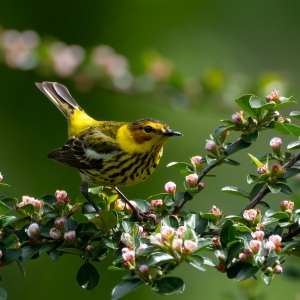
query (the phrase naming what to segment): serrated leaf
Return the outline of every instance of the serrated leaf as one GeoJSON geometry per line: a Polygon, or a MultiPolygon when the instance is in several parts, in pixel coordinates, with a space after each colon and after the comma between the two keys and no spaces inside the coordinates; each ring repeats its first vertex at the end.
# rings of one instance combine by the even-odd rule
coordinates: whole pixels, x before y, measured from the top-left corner
{"type": "Polygon", "coordinates": [[[91,290],[95,288],[98,284],[99,280],[100,277],[98,272],[94,266],[88,262],[86,262],[86,263],[82,265],[78,271],[77,276],[77,281],[80,286],[84,289],[87,290],[91,290]]]}
{"type": "Polygon", "coordinates": [[[165,277],[155,280],[155,281],[152,286],[152,290],[158,294],[167,296],[168,295],[173,295],[183,293],[185,288],[185,284],[181,278],[173,277],[165,277]]]}
{"type": "Polygon", "coordinates": [[[230,186],[226,186],[221,189],[221,191],[231,194],[238,196],[239,196],[250,199],[251,198],[249,194],[247,192],[240,189],[236,187],[230,186]]]}
{"type": "Polygon", "coordinates": [[[113,289],[112,294],[112,300],[116,300],[120,299],[126,295],[130,293],[139,287],[143,283],[139,278],[135,277],[130,280],[125,280],[119,284],[113,289]]]}

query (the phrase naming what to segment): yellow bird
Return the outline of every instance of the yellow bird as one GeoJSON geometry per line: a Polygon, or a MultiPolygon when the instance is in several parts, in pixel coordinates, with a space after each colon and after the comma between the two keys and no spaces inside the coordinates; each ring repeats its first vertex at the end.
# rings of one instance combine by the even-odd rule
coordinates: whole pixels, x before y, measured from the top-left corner
{"type": "Polygon", "coordinates": [[[100,209],[91,198],[88,193],[88,185],[90,184],[111,187],[115,189],[126,201],[126,197],[119,191],[117,187],[134,185],[143,181],[152,173],[158,164],[162,155],[164,143],[172,136],[181,136],[182,134],[172,130],[165,123],[152,119],[143,119],[132,122],[98,121],[87,115],[72,97],[66,87],[56,82],[45,82],[41,83],[36,83],[37,87],[52,101],[68,120],[68,140],[65,145],[49,154],[48,157],[61,163],[78,169],[81,179],[80,191],[94,208],[99,213],[100,209]]]}

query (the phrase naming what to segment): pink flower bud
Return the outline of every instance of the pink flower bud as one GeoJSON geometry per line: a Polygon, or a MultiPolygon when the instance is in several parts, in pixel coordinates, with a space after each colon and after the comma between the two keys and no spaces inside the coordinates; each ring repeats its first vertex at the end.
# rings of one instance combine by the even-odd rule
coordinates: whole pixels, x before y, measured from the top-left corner
{"type": "Polygon", "coordinates": [[[128,251],[124,253],[122,253],[122,256],[125,262],[133,262],[135,258],[135,252],[131,250],[128,251]]]}
{"type": "Polygon", "coordinates": [[[243,217],[247,220],[252,222],[253,221],[256,219],[257,215],[257,211],[254,209],[248,209],[250,210],[245,210],[243,213],[243,217]]]}
{"type": "Polygon", "coordinates": [[[3,179],[3,176],[0,171],[0,183],[3,179]]]}
{"type": "Polygon", "coordinates": [[[262,241],[264,237],[265,234],[264,231],[260,230],[255,231],[253,234],[252,232],[252,236],[255,240],[259,240],[262,241]]]}
{"type": "Polygon", "coordinates": [[[275,151],[273,152],[280,150],[282,145],[282,140],[279,138],[277,137],[275,137],[271,139],[270,144],[271,148],[275,151]]]}
{"type": "Polygon", "coordinates": [[[243,122],[243,118],[239,115],[241,114],[235,113],[234,113],[231,118],[232,122],[238,125],[238,124],[242,124],[243,122]]]}
{"type": "Polygon", "coordinates": [[[219,208],[218,208],[214,205],[213,204],[211,211],[210,209],[210,213],[214,214],[218,219],[222,214],[222,210],[221,212],[219,208]]]}
{"type": "Polygon", "coordinates": [[[278,235],[271,235],[268,240],[274,243],[275,246],[280,245],[282,240],[282,237],[278,235]]]}
{"type": "Polygon", "coordinates": [[[69,202],[68,200],[68,196],[66,191],[62,190],[57,190],[55,193],[55,197],[56,197],[58,201],[69,202]]]}
{"type": "Polygon", "coordinates": [[[57,218],[54,222],[55,226],[60,229],[64,228],[65,220],[65,218],[57,218]]]}
{"type": "Polygon", "coordinates": [[[175,250],[179,252],[182,250],[182,246],[183,240],[179,238],[174,238],[172,244],[172,248],[175,250]]]}
{"type": "Polygon", "coordinates": [[[275,249],[276,248],[275,244],[271,241],[267,241],[264,246],[264,248],[267,252],[271,252],[270,251],[275,249]]]}
{"type": "Polygon", "coordinates": [[[177,228],[176,232],[176,236],[177,238],[181,238],[183,233],[187,231],[185,230],[187,230],[185,226],[181,226],[177,228]]]}
{"type": "Polygon", "coordinates": [[[152,200],[151,202],[151,206],[155,208],[157,208],[163,205],[163,203],[162,199],[155,199],[157,200],[152,200]]]}
{"type": "Polygon", "coordinates": [[[168,181],[165,185],[165,190],[168,194],[173,195],[175,193],[176,189],[176,185],[175,183],[170,181],[169,183],[168,181]]]}
{"type": "Polygon", "coordinates": [[[157,234],[152,234],[150,237],[150,243],[154,245],[158,245],[157,246],[161,245],[163,240],[162,235],[161,233],[155,233],[157,234]]]}
{"type": "Polygon", "coordinates": [[[198,179],[198,175],[196,173],[192,173],[185,177],[186,182],[192,187],[195,187],[197,184],[198,179]]]}
{"type": "Polygon", "coordinates": [[[191,161],[195,169],[195,171],[200,172],[202,169],[202,162],[201,164],[202,157],[200,156],[193,156],[191,159],[191,161]]]}
{"type": "Polygon", "coordinates": [[[1,260],[3,253],[0,249],[0,260],[1,260]]]}
{"type": "Polygon", "coordinates": [[[262,164],[261,166],[257,168],[257,173],[261,175],[268,173],[268,165],[266,164],[262,164]]]}
{"type": "Polygon", "coordinates": [[[170,238],[175,234],[175,230],[171,227],[167,226],[162,226],[161,229],[161,233],[162,237],[169,239],[170,238]]]}
{"type": "Polygon", "coordinates": [[[139,271],[140,273],[145,275],[149,273],[149,267],[146,265],[142,265],[139,267],[139,271]]]}
{"type": "Polygon", "coordinates": [[[121,199],[117,199],[114,203],[114,209],[116,212],[120,212],[121,211],[125,208],[125,204],[121,199]]]}
{"type": "Polygon", "coordinates": [[[29,237],[34,238],[38,236],[39,236],[40,231],[39,226],[37,223],[33,223],[31,224],[30,224],[27,230],[27,233],[29,237]]]}
{"type": "Polygon", "coordinates": [[[216,145],[215,141],[211,140],[207,140],[205,147],[205,151],[206,150],[210,152],[215,152],[216,150],[216,145]]]}
{"type": "Polygon", "coordinates": [[[94,246],[89,244],[89,245],[86,246],[86,251],[90,252],[94,250],[94,246]]]}
{"type": "Polygon", "coordinates": [[[72,231],[65,232],[64,234],[64,238],[67,242],[71,243],[75,241],[76,239],[76,232],[72,230],[72,231]]]}
{"type": "Polygon", "coordinates": [[[34,199],[32,203],[32,204],[35,208],[36,211],[40,211],[43,204],[43,202],[39,200],[34,199]]]}
{"type": "Polygon", "coordinates": [[[61,236],[61,235],[60,231],[56,228],[51,228],[49,232],[50,237],[55,240],[59,239],[61,236]]]}
{"type": "Polygon", "coordinates": [[[273,272],[276,274],[281,274],[283,272],[283,268],[279,265],[277,265],[273,268],[273,272]]]}
{"type": "Polygon", "coordinates": [[[138,249],[138,252],[142,252],[149,247],[147,244],[141,244],[138,249]]]}
{"type": "Polygon", "coordinates": [[[197,248],[197,243],[195,241],[189,240],[184,240],[184,245],[185,251],[186,249],[189,253],[193,251],[197,248]]]}
{"type": "Polygon", "coordinates": [[[294,207],[294,202],[287,200],[285,200],[281,202],[280,207],[283,212],[289,212],[291,213],[294,207]]]}
{"type": "Polygon", "coordinates": [[[261,247],[262,242],[259,240],[251,240],[249,243],[251,249],[254,254],[257,254],[259,251],[261,247]]]}

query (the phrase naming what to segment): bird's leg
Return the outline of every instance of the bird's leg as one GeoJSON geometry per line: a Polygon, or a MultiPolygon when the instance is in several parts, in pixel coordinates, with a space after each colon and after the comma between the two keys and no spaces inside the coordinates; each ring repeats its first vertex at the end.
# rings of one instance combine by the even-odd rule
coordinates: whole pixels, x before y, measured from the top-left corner
{"type": "Polygon", "coordinates": [[[101,210],[95,203],[89,195],[88,192],[88,186],[87,182],[83,181],[82,181],[80,185],[80,190],[83,195],[93,207],[96,211],[98,213],[102,212],[101,211],[101,210]]]}
{"type": "Polygon", "coordinates": [[[143,219],[148,217],[141,211],[131,203],[128,199],[119,189],[115,187],[114,190],[115,188],[115,190],[128,206],[132,209],[133,213],[133,215],[135,215],[139,220],[143,220],[143,219]]]}

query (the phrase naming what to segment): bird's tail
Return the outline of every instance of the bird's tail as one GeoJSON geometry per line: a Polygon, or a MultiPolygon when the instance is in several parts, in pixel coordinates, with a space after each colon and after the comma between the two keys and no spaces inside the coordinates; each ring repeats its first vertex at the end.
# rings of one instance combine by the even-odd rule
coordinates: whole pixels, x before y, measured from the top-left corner
{"type": "Polygon", "coordinates": [[[42,83],[36,83],[36,86],[51,100],[64,115],[68,121],[68,134],[69,138],[80,135],[87,130],[91,126],[95,125],[99,123],[85,113],[72,97],[66,87],[56,82],[44,82],[42,83]]]}
{"type": "Polygon", "coordinates": [[[83,110],[76,102],[72,97],[66,87],[56,82],[44,82],[40,83],[36,83],[36,86],[49,98],[64,115],[68,120],[72,114],[73,114],[75,109],[76,110],[83,111],[83,110]]]}

